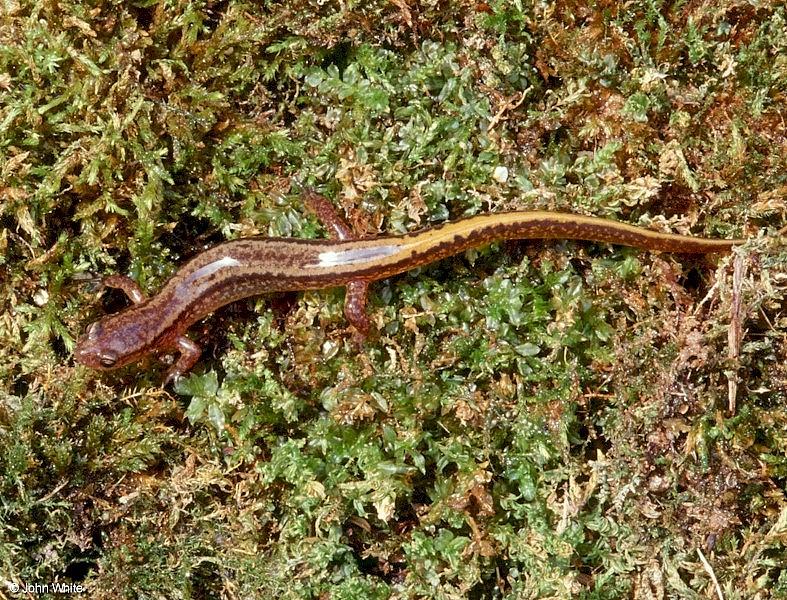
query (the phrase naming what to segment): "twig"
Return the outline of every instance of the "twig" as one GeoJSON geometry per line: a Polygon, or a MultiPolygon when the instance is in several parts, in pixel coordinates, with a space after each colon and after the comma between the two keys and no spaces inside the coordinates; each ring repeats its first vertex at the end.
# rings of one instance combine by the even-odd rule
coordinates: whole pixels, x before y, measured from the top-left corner
{"type": "Polygon", "coordinates": [[[730,325],[728,331],[728,356],[731,368],[727,371],[728,383],[728,410],[731,417],[736,411],[736,400],[738,385],[737,369],[733,368],[739,361],[742,333],[742,286],[747,270],[746,262],[741,254],[736,254],[733,263],[732,297],[730,309],[730,325]]]}
{"type": "Polygon", "coordinates": [[[506,101],[500,109],[491,120],[487,129],[490,133],[498,123],[502,120],[503,116],[507,111],[516,109],[521,105],[532,88],[530,87],[521,92],[519,99],[515,103],[511,100],[506,101]]]}
{"type": "Polygon", "coordinates": [[[715,587],[717,595],[720,600],[724,600],[724,597],[721,588],[713,570],[712,567],[707,560],[699,547],[697,547],[696,550],[699,557],[705,569],[712,581],[715,587]]]}

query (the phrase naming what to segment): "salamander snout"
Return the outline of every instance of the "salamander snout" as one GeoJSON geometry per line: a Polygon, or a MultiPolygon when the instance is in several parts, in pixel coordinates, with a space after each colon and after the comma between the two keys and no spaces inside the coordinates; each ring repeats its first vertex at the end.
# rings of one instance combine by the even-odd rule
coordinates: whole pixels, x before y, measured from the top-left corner
{"type": "Polygon", "coordinates": [[[116,367],[118,360],[118,355],[110,346],[109,342],[106,337],[102,335],[105,331],[101,321],[97,321],[88,326],[84,334],[78,340],[74,353],[74,357],[76,361],[89,367],[96,369],[110,369],[116,367]]]}
{"type": "Polygon", "coordinates": [[[107,370],[117,368],[134,361],[140,354],[144,353],[144,345],[141,341],[137,331],[125,331],[122,320],[116,319],[113,315],[90,324],[85,332],[78,340],[74,353],[74,357],[77,362],[94,369],[107,370]]]}

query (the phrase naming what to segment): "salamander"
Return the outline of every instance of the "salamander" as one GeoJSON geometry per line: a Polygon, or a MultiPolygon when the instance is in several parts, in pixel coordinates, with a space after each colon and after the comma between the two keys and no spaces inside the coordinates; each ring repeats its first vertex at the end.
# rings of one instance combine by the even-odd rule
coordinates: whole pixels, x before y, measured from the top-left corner
{"type": "Polygon", "coordinates": [[[519,211],[475,216],[406,234],[356,239],[326,199],[311,192],[306,200],[329,232],[331,239],[247,238],[221,243],[198,254],[182,266],[153,297],[147,298],[136,282],[126,276],[114,275],[104,279],[104,285],[123,290],[132,303],[128,308],[92,323],[78,341],[74,353],[76,361],[92,368],[104,370],[118,368],[153,353],[178,352],[179,356],[167,373],[166,382],[171,382],[186,373],[198,360],[201,350],[186,334],[189,327],[220,307],[243,298],[275,291],[294,291],[346,286],[345,316],[363,337],[371,328],[365,308],[369,284],[473,248],[508,239],[575,239],[624,245],[652,251],[687,253],[707,253],[726,252],[744,240],[711,239],[657,232],[606,219],[566,213],[542,211],[519,211]]]}

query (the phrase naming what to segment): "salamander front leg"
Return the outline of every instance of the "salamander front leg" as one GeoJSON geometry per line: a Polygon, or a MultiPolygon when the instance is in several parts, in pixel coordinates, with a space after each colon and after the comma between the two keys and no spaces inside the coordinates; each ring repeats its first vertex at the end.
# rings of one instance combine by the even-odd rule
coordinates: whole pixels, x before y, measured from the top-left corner
{"type": "Polygon", "coordinates": [[[168,370],[164,385],[175,382],[182,377],[182,375],[190,370],[200,357],[202,351],[200,347],[186,336],[180,336],[175,343],[176,348],[180,353],[178,358],[174,365],[168,370]]]}
{"type": "MultiPolygon", "coordinates": [[[[366,310],[366,305],[368,294],[369,282],[364,280],[355,280],[347,283],[344,310],[345,316],[351,325],[356,329],[361,340],[368,336],[371,326],[366,310]]],[[[340,216],[330,202],[324,197],[308,189],[304,194],[304,201],[327,230],[331,239],[346,240],[355,239],[352,230],[340,216]]]]}
{"type": "Polygon", "coordinates": [[[122,290],[135,305],[143,302],[146,300],[146,296],[139,286],[136,281],[127,276],[115,274],[104,278],[102,282],[104,286],[122,290]]]}

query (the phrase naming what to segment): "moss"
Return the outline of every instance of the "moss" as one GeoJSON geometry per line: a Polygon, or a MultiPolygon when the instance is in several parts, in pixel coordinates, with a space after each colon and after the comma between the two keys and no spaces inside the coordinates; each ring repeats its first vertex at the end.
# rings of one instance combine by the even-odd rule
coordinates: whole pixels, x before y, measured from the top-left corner
{"type": "Polygon", "coordinates": [[[784,597],[786,441],[785,248],[771,235],[784,222],[785,11],[775,6],[636,3],[320,2],[7,3],[0,30],[0,294],[0,375],[0,568],[6,585],[80,583],[86,597],[240,598],[539,597],[611,598],[713,595],[715,576],[725,597],[784,597]],[[247,235],[321,237],[325,232],[299,199],[305,185],[328,195],[360,235],[407,231],[463,215],[523,208],[577,211],[680,232],[753,238],[734,255],[715,262],[570,241],[496,244],[375,284],[369,303],[376,335],[359,346],[343,320],[341,290],[280,295],[223,309],[191,330],[206,352],[192,374],[173,389],[160,389],[163,370],[155,360],[103,375],[72,365],[76,333],[99,314],[121,308],[120,295],[94,293],[98,276],[126,272],[154,292],[184,258],[221,239],[247,235]],[[737,320],[744,340],[730,347],[728,329],[737,320]]]}

